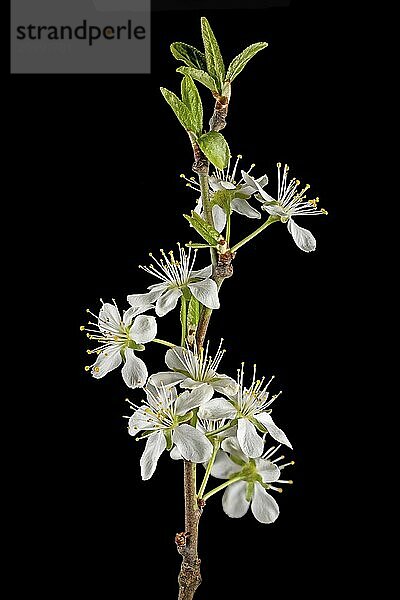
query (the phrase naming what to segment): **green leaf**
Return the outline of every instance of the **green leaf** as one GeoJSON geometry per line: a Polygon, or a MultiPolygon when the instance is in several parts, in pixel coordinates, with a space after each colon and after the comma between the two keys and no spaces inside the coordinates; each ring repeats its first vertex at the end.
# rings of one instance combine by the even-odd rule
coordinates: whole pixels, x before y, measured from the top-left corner
{"type": "Polygon", "coordinates": [[[202,151],[210,162],[216,167],[221,170],[227,167],[230,155],[229,147],[225,139],[221,133],[213,131],[211,131],[198,138],[198,143],[202,151]]]}
{"type": "Polygon", "coordinates": [[[195,69],[206,70],[207,68],[206,58],[204,54],[196,48],[188,44],[181,42],[176,42],[171,44],[170,48],[171,52],[176,59],[181,61],[185,63],[188,67],[192,67],[195,69]]]}
{"type": "Polygon", "coordinates": [[[226,80],[232,82],[237,76],[244,68],[251,59],[261,50],[267,47],[269,43],[263,42],[259,42],[249,46],[237,56],[233,59],[229,66],[228,71],[226,76],[226,80]]]}
{"type": "Polygon", "coordinates": [[[213,246],[217,245],[220,238],[220,234],[209,224],[204,220],[196,213],[193,210],[191,216],[185,214],[184,216],[203,239],[205,239],[207,243],[213,246]]]}
{"type": "Polygon", "coordinates": [[[181,83],[181,91],[182,101],[191,113],[193,125],[195,126],[195,132],[197,136],[201,135],[203,127],[203,109],[201,99],[197,88],[193,80],[189,75],[185,75],[181,83]]]}
{"type": "Polygon", "coordinates": [[[167,102],[171,107],[179,121],[184,128],[189,131],[196,132],[196,125],[193,119],[192,114],[188,108],[174,93],[170,91],[165,88],[160,88],[162,93],[164,97],[167,102]]]}
{"type": "Polygon", "coordinates": [[[217,91],[218,84],[206,71],[185,66],[181,66],[176,71],[180,73],[186,75],[190,75],[194,79],[201,83],[213,92],[217,91]]]}
{"type": "Polygon", "coordinates": [[[225,67],[218,43],[208,21],[205,17],[201,17],[201,25],[202,35],[205,51],[205,55],[208,73],[219,82],[219,87],[218,91],[221,93],[223,84],[225,80],[225,67]]]}
{"type": "Polygon", "coordinates": [[[196,329],[199,321],[200,315],[200,302],[192,295],[189,303],[187,315],[187,320],[188,330],[196,329]]]}

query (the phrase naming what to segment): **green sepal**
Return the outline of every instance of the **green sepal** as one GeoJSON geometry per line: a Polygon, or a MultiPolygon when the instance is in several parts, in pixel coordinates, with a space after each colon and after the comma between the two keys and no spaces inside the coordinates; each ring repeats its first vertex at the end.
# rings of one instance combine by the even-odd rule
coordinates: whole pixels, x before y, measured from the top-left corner
{"type": "Polygon", "coordinates": [[[215,80],[219,82],[219,87],[218,92],[221,93],[223,84],[225,80],[225,68],[219,45],[208,21],[205,17],[201,17],[201,27],[202,35],[205,51],[205,56],[208,72],[215,80]]]}
{"type": "Polygon", "coordinates": [[[210,162],[216,167],[221,170],[225,169],[229,163],[230,153],[229,147],[224,137],[220,132],[211,131],[204,134],[197,140],[201,150],[210,162]]]}
{"type": "Polygon", "coordinates": [[[160,88],[163,95],[165,99],[172,109],[181,124],[186,130],[191,132],[196,133],[196,121],[194,120],[191,112],[185,104],[172,92],[165,88],[160,88]]]}
{"type": "Polygon", "coordinates": [[[206,71],[185,66],[181,66],[176,71],[182,74],[191,76],[193,79],[198,81],[213,92],[217,92],[218,84],[206,71]]]}
{"type": "Polygon", "coordinates": [[[231,460],[236,464],[239,466],[245,466],[246,464],[246,462],[239,458],[231,454],[230,456],[229,454],[230,460],[231,460]]]}
{"type": "Polygon", "coordinates": [[[250,502],[252,498],[254,493],[254,489],[255,485],[254,482],[248,482],[246,488],[246,501],[249,502],[250,502]]]}
{"type": "Polygon", "coordinates": [[[229,66],[226,76],[226,81],[232,82],[237,76],[244,68],[251,59],[261,50],[262,50],[268,46],[268,43],[264,42],[259,42],[253,44],[249,46],[233,59],[229,66]]]}
{"type": "Polygon", "coordinates": [[[218,205],[224,210],[227,215],[231,215],[231,203],[233,199],[237,197],[235,190],[229,190],[226,189],[222,190],[218,190],[213,193],[212,200],[212,205],[218,205]]]}
{"type": "Polygon", "coordinates": [[[214,227],[209,224],[203,219],[193,210],[191,216],[187,215],[183,215],[193,227],[206,242],[211,245],[218,245],[220,237],[220,234],[216,231],[214,227]]]}
{"type": "Polygon", "coordinates": [[[167,444],[166,448],[169,452],[172,448],[173,446],[172,434],[172,430],[171,429],[167,429],[163,431],[166,439],[166,442],[167,444]]]}
{"type": "Polygon", "coordinates": [[[177,416],[176,419],[177,423],[179,424],[187,422],[191,420],[193,416],[193,411],[190,411],[192,412],[185,414],[187,415],[177,416]]]}
{"type": "MultiPolygon", "coordinates": [[[[256,428],[258,430],[262,433],[267,433],[268,431],[262,423],[258,421],[255,417],[249,417],[249,421],[253,423],[253,424],[256,428]]],[[[267,411],[270,412],[272,411],[267,411]]],[[[267,412],[266,410],[265,412],[267,412]]]]}
{"type": "Polygon", "coordinates": [[[145,350],[145,346],[143,344],[139,344],[132,340],[129,340],[128,345],[127,345],[130,349],[138,351],[143,351],[145,350]]]}
{"type": "Polygon", "coordinates": [[[205,71],[207,68],[207,66],[205,54],[196,48],[188,44],[181,42],[176,42],[171,44],[170,48],[171,52],[176,59],[181,61],[185,63],[188,67],[205,71]]]}
{"type": "Polygon", "coordinates": [[[181,93],[182,101],[191,113],[191,117],[194,128],[194,132],[197,137],[201,135],[203,128],[203,108],[201,99],[197,88],[191,76],[185,75],[182,80],[181,85],[181,93]]]}

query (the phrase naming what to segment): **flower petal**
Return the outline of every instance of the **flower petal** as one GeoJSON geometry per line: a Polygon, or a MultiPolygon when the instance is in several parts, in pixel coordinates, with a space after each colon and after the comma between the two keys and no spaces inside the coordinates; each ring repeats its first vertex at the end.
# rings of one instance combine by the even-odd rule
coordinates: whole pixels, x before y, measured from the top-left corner
{"type": "Polygon", "coordinates": [[[238,385],[236,381],[230,377],[225,375],[220,375],[216,372],[215,378],[210,382],[216,392],[222,393],[228,396],[228,397],[235,396],[238,390],[238,385]]]}
{"type": "Polygon", "coordinates": [[[226,214],[224,210],[219,206],[218,205],[214,205],[212,209],[213,218],[214,224],[214,226],[217,232],[221,233],[225,227],[227,218],[226,219],[226,214]]]}
{"type": "Polygon", "coordinates": [[[243,481],[238,481],[227,487],[223,495],[222,504],[224,512],[231,518],[241,518],[247,513],[250,503],[246,499],[246,492],[247,484],[243,481]]]}
{"type": "Polygon", "coordinates": [[[270,414],[266,413],[259,413],[255,417],[267,430],[270,435],[277,441],[287,446],[292,449],[293,448],[285,433],[275,424],[270,414]]]}
{"type": "Polygon", "coordinates": [[[202,384],[191,391],[192,392],[187,391],[180,395],[177,401],[176,406],[176,411],[178,415],[183,415],[189,412],[193,409],[198,407],[204,403],[206,403],[212,398],[214,391],[212,387],[206,384],[202,384]]]}
{"type": "Polygon", "coordinates": [[[171,459],[176,460],[182,460],[182,458],[183,458],[178,449],[175,445],[171,450],[170,455],[171,459]]]}
{"type": "Polygon", "coordinates": [[[136,357],[132,349],[127,348],[125,351],[125,363],[122,369],[122,376],[125,383],[129,388],[143,387],[145,384],[148,376],[148,372],[145,363],[140,358],[136,357]]]}
{"type": "Polygon", "coordinates": [[[242,418],[238,420],[238,429],[237,436],[239,444],[244,454],[250,458],[256,458],[261,456],[264,447],[264,443],[261,437],[259,436],[255,427],[248,419],[242,418]]]}
{"type": "Polygon", "coordinates": [[[249,204],[246,200],[242,199],[234,199],[231,204],[232,210],[240,214],[249,218],[254,218],[259,219],[261,218],[261,214],[249,204]]]}
{"type": "Polygon", "coordinates": [[[255,188],[262,197],[264,202],[270,203],[271,202],[275,202],[275,199],[268,194],[262,187],[259,182],[259,181],[253,178],[244,171],[241,171],[242,175],[243,178],[247,185],[251,185],[255,187],[255,188]]]}
{"type": "Polygon", "coordinates": [[[150,342],[155,338],[157,331],[157,323],[155,317],[151,316],[140,315],[136,317],[133,323],[129,333],[130,338],[136,342],[144,344],[150,342]]]}
{"type": "Polygon", "coordinates": [[[107,327],[106,332],[111,327],[117,331],[120,329],[121,317],[118,309],[116,305],[109,303],[104,303],[101,308],[99,312],[98,323],[99,328],[104,331],[105,326],[107,327]]]}
{"type": "Polygon", "coordinates": [[[211,471],[211,475],[217,478],[222,479],[228,479],[232,474],[240,472],[242,469],[242,467],[234,463],[228,456],[224,451],[218,451],[214,464],[211,471]]]}
{"type": "Polygon", "coordinates": [[[197,463],[207,462],[211,457],[213,451],[213,447],[211,443],[207,438],[204,433],[187,424],[182,424],[175,429],[173,433],[173,440],[182,456],[186,460],[197,463]]]}
{"type": "Polygon", "coordinates": [[[151,304],[142,304],[141,306],[137,307],[132,306],[123,313],[123,323],[124,325],[129,327],[136,316],[154,308],[155,307],[151,304]]]}
{"type": "Polygon", "coordinates": [[[198,416],[203,419],[217,420],[224,418],[234,418],[237,412],[235,407],[225,398],[214,398],[199,408],[198,416]]]}
{"type": "Polygon", "coordinates": [[[164,386],[168,388],[175,385],[185,379],[185,376],[179,373],[167,371],[168,372],[161,372],[154,374],[149,377],[149,383],[156,387],[160,387],[164,386]]]}
{"type": "Polygon", "coordinates": [[[213,309],[218,309],[220,306],[218,295],[218,289],[214,280],[207,279],[202,281],[194,283],[189,283],[188,285],[194,297],[200,302],[207,307],[213,309]]]}
{"type": "Polygon", "coordinates": [[[221,184],[220,180],[218,179],[213,175],[209,177],[209,185],[210,187],[214,192],[223,189],[223,187],[221,184]]]}
{"type": "Polygon", "coordinates": [[[188,374],[188,366],[195,365],[195,358],[193,353],[185,348],[178,346],[167,351],[165,357],[165,362],[169,369],[176,371],[182,371],[188,374]]]}
{"type": "Polygon", "coordinates": [[[307,252],[315,251],[316,247],[316,242],[315,238],[310,231],[303,228],[299,226],[290,218],[287,225],[288,229],[292,236],[296,244],[302,251],[307,252]]]}
{"type": "Polygon", "coordinates": [[[230,436],[222,441],[221,448],[226,452],[233,455],[237,458],[241,459],[244,463],[248,463],[249,459],[242,451],[236,436],[230,436]]]}
{"type": "Polygon", "coordinates": [[[143,480],[147,480],[151,478],[157,466],[158,460],[162,453],[166,448],[166,441],[163,431],[158,432],[150,435],[147,441],[144,451],[140,460],[141,474],[143,480]]]}
{"type": "Polygon", "coordinates": [[[259,482],[255,482],[254,495],[251,504],[251,509],[254,516],[259,522],[266,524],[272,523],[279,517],[279,507],[276,501],[263,487],[259,482]]]}
{"type": "Polygon", "coordinates": [[[103,377],[108,373],[118,367],[121,363],[122,359],[119,346],[114,346],[107,348],[99,354],[96,361],[92,367],[91,373],[94,378],[99,379],[103,377]]]}
{"type": "Polygon", "coordinates": [[[278,466],[269,460],[260,458],[261,459],[256,459],[256,463],[257,471],[261,476],[265,484],[266,483],[271,483],[277,481],[280,477],[280,470],[278,466]]]}
{"type": "Polygon", "coordinates": [[[160,296],[166,288],[168,284],[164,284],[163,289],[158,291],[152,291],[147,293],[139,294],[132,294],[127,296],[127,300],[132,307],[137,308],[153,304],[160,296]]]}
{"type": "Polygon", "coordinates": [[[182,295],[182,292],[180,288],[175,287],[168,290],[157,300],[156,305],[156,313],[159,317],[163,316],[175,308],[179,299],[182,295]]]}
{"type": "Polygon", "coordinates": [[[213,269],[212,265],[208,265],[208,266],[204,268],[199,270],[195,270],[191,271],[190,276],[191,280],[193,278],[198,278],[203,279],[208,278],[212,276],[213,269]]]}
{"type": "Polygon", "coordinates": [[[185,389],[194,389],[202,385],[204,385],[204,382],[195,380],[189,377],[185,378],[185,380],[184,378],[179,386],[185,389]]]}

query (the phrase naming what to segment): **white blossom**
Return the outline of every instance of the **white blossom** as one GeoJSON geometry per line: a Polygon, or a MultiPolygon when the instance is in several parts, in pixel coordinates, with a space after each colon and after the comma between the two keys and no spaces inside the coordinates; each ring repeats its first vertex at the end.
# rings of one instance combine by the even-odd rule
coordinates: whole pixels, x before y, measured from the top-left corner
{"type": "Polygon", "coordinates": [[[288,446],[292,447],[286,435],[274,422],[270,414],[269,407],[280,394],[280,392],[269,399],[268,388],[274,376],[264,386],[265,378],[257,381],[255,367],[254,367],[252,383],[249,388],[244,386],[244,365],[238,372],[238,390],[234,395],[223,392],[229,399],[223,398],[215,398],[199,409],[199,418],[216,419],[227,418],[237,420],[237,437],[241,448],[245,455],[251,458],[256,458],[262,455],[264,443],[257,430],[266,431],[277,441],[288,446]]]}
{"type": "Polygon", "coordinates": [[[217,370],[226,350],[221,349],[223,340],[222,339],[214,357],[210,356],[209,351],[209,343],[207,343],[205,350],[202,347],[199,351],[195,342],[193,351],[188,348],[178,347],[171,348],[166,352],[165,361],[171,371],[161,372],[151,376],[151,382],[155,385],[175,385],[179,383],[182,388],[192,389],[205,384],[212,390],[220,393],[235,394],[238,388],[237,382],[230,377],[226,375],[218,373],[217,370]]]}
{"type": "Polygon", "coordinates": [[[271,196],[260,186],[258,182],[247,173],[242,171],[243,179],[249,184],[256,186],[258,193],[255,198],[262,202],[262,209],[268,212],[270,215],[279,217],[283,223],[287,223],[287,227],[293,238],[297,246],[303,251],[308,252],[314,251],[316,247],[316,240],[309,230],[303,228],[297,225],[292,217],[303,216],[310,216],[324,214],[328,214],[325,209],[318,209],[319,198],[311,199],[306,199],[306,193],[310,186],[308,183],[299,191],[300,181],[294,178],[288,180],[289,166],[285,164],[283,171],[283,175],[281,175],[281,163],[277,163],[278,171],[278,194],[276,200],[271,196]]]}
{"type": "Polygon", "coordinates": [[[148,377],[148,373],[145,363],[135,355],[135,351],[143,351],[146,344],[155,338],[157,330],[157,323],[154,317],[141,314],[155,307],[150,304],[133,305],[128,310],[124,311],[122,318],[118,306],[114,303],[103,303],[98,316],[88,310],[86,311],[96,319],[96,322],[89,322],[89,327],[82,326],[80,330],[85,330],[89,339],[97,342],[98,346],[92,350],[88,350],[88,354],[98,354],[97,359],[93,365],[85,367],[86,371],[91,369],[92,376],[97,379],[101,378],[124,363],[122,369],[122,378],[129,388],[143,387],[148,377]]]}
{"type": "Polygon", "coordinates": [[[164,450],[169,446],[169,450],[175,444],[181,456],[188,461],[199,463],[208,461],[212,454],[213,446],[204,433],[185,422],[191,418],[191,411],[210,399],[213,392],[206,386],[201,386],[193,390],[178,394],[176,388],[156,387],[149,383],[145,389],[147,398],[140,407],[132,404],[135,411],[129,419],[128,430],[130,435],[135,436],[142,432],[147,439],[147,443],[140,462],[142,479],[146,480],[151,478],[156,468],[158,460],[164,450]]]}
{"type": "Polygon", "coordinates": [[[239,518],[245,515],[250,507],[255,518],[261,523],[269,524],[275,521],[279,514],[279,507],[275,499],[266,490],[272,490],[282,493],[282,488],[271,485],[275,483],[285,483],[292,484],[291,480],[281,480],[281,471],[288,466],[294,464],[293,460],[285,464],[278,464],[286,457],[282,456],[275,459],[271,459],[281,446],[272,447],[260,457],[255,459],[250,459],[242,452],[238,440],[234,437],[229,437],[222,442],[222,449],[217,456],[211,472],[214,477],[227,480],[232,478],[243,477],[227,487],[223,495],[222,504],[224,512],[231,518],[239,518]]]}
{"type": "MultiPolygon", "coordinates": [[[[222,232],[225,227],[227,218],[226,213],[214,200],[214,193],[223,190],[228,190],[235,191],[230,205],[232,211],[249,218],[257,219],[261,219],[261,214],[249,204],[248,199],[254,194],[258,192],[258,188],[252,181],[248,183],[242,178],[238,181],[235,180],[239,160],[243,157],[239,154],[231,172],[231,160],[225,170],[220,170],[216,169],[213,174],[209,177],[209,190],[211,199],[213,218],[215,228],[218,232],[222,232]]],[[[181,177],[187,181],[187,185],[192,188],[197,192],[201,192],[199,184],[194,177],[188,179],[182,173],[181,177]]],[[[258,186],[262,188],[268,183],[268,177],[265,175],[257,179],[258,186]]],[[[200,196],[195,211],[202,216],[202,201],[200,196]]],[[[253,163],[247,173],[255,166],[253,163]]]]}
{"type": "Polygon", "coordinates": [[[178,244],[178,260],[176,260],[172,250],[168,255],[161,249],[161,259],[157,260],[151,253],[150,256],[156,265],[140,266],[143,270],[159,279],[160,283],[149,286],[150,292],[143,294],[133,294],[126,297],[131,305],[156,303],[156,312],[157,316],[163,316],[175,308],[180,298],[188,289],[200,303],[212,309],[219,309],[218,289],[215,281],[211,279],[212,273],[212,266],[210,265],[200,270],[193,270],[197,251],[195,250],[192,257],[192,248],[187,251],[178,244]]]}

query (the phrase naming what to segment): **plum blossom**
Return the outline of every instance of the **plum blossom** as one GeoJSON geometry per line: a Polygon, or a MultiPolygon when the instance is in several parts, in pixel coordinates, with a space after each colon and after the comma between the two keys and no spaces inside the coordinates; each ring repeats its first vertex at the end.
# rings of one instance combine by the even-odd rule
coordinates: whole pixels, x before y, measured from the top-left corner
{"type": "Polygon", "coordinates": [[[212,455],[213,447],[211,443],[203,432],[186,423],[191,417],[191,411],[210,399],[213,393],[208,387],[203,385],[191,391],[187,390],[179,395],[175,387],[169,389],[164,386],[156,387],[149,383],[145,389],[146,397],[141,406],[132,404],[134,412],[129,419],[128,430],[130,435],[137,436],[141,431],[147,440],[145,448],[140,461],[142,479],[147,480],[151,478],[157,466],[159,458],[165,449],[171,449],[174,444],[183,458],[191,462],[200,463],[208,461],[212,455]]]}
{"type": "Polygon", "coordinates": [[[92,350],[88,350],[89,354],[98,354],[94,365],[85,367],[88,372],[91,368],[92,377],[99,379],[118,367],[123,363],[122,376],[125,383],[129,388],[143,387],[148,377],[148,372],[144,361],[135,355],[135,351],[143,351],[146,344],[155,338],[157,330],[156,318],[141,314],[155,307],[150,303],[138,305],[133,304],[128,310],[124,311],[122,317],[114,300],[113,304],[103,302],[98,317],[88,309],[87,312],[95,318],[97,322],[89,322],[89,327],[84,326],[80,329],[86,331],[89,339],[97,342],[98,346],[92,350]]]}
{"type": "Polygon", "coordinates": [[[193,256],[191,247],[187,253],[178,243],[178,261],[172,250],[168,255],[161,249],[161,260],[156,259],[151,253],[150,256],[156,265],[140,266],[143,270],[159,279],[160,283],[149,286],[150,292],[143,294],[132,294],[127,297],[128,302],[134,306],[142,304],[156,303],[156,316],[163,316],[175,308],[179,300],[188,289],[200,303],[211,309],[219,309],[218,289],[215,281],[211,279],[212,273],[212,266],[210,265],[200,270],[193,270],[197,251],[195,250],[193,256]]]}

